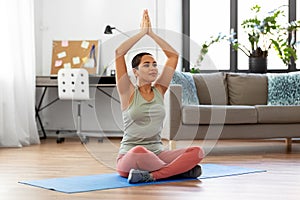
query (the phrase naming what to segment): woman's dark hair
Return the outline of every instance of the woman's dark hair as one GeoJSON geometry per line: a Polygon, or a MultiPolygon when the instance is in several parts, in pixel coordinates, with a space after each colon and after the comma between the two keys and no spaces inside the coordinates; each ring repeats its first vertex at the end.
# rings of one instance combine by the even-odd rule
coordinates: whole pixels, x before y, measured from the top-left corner
{"type": "Polygon", "coordinates": [[[141,59],[144,55],[148,55],[152,56],[152,54],[145,52],[141,52],[143,53],[140,53],[134,56],[134,58],[132,60],[132,68],[136,68],[137,69],[141,61],[141,59]]]}

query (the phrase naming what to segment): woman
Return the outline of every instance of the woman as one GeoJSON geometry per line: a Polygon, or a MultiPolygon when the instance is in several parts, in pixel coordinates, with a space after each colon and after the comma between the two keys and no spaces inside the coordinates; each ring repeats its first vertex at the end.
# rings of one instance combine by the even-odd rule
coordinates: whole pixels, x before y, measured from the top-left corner
{"type": "Polygon", "coordinates": [[[202,160],[204,153],[200,147],[192,147],[170,151],[164,150],[160,135],[165,115],[165,111],[163,103],[163,97],[167,89],[172,78],[177,65],[178,57],[178,53],[165,41],[152,31],[151,24],[147,10],[144,10],[140,32],[127,40],[116,49],[116,80],[118,92],[120,97],[124,126],[124,135],[121,144],[117,161],[117,170],[120,175],[128,178],[129,183],[146,182],[176,176],[176,177],[195,178],[201,175],[201,167],[197,164],[202,160]],[[131,48],[134,45],[145,35],[151,37],[160,47],[166,55],[167,60],[160,76],[158,74],[157,63],[151,54],[147,53],[141,53],[135,56],[132,61],[133,72],[137,79],[137,86],[132,83],[127,73],[127,69],[124,56],[131,48]]]}

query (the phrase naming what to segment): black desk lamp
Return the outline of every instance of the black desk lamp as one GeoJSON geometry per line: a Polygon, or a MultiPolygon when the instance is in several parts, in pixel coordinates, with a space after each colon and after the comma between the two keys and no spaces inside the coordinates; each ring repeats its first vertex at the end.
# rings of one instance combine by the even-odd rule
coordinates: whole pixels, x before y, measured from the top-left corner
{"type": "Polygon", "coordinates": [[[112,30],[114,29],[126,36],[129,37],[130,37],[130,36],[120,30],[115,27],[111,27],[110,25],[107,25],[105,29],[104,34],[113,34],[112,30]]]}

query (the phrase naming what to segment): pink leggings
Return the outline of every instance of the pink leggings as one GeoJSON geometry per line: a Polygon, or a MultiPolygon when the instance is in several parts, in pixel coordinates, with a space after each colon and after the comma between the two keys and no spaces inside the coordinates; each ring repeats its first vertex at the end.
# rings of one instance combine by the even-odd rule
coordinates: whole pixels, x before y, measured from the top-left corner
{"type": "Polygon", "coordinates": [[[129,151],[125,154],[119,156],[117,163],[117,170],[120,175],[124,177],[128,177],[128,174],[131,169],[138,169],[147,171],[151,172],[155,180],[170,177],[178,174],[183,173],[191,169],[199,163],[203,159],[204,155],[203,150],[199,147],[191,147],[173,150],[169,150],[163,151],[157,155],[142,146],[136,146],[129,151]]]}

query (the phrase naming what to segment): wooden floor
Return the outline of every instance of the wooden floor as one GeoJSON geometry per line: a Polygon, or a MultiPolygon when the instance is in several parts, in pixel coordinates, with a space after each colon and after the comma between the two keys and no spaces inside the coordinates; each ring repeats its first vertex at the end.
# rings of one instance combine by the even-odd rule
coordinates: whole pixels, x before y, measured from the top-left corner
{"type": "MultiPolygon", "coordinates": [[[[43,179],[55,177],[64,177],[81,175],[85,175],[115,172],[112,165],[115,163],[115,154],[119,143],[119,139],[115,139],[105,140],[103,144],[92,140],[87,145],[83,145],[76,139],[67,139],[63,144],[56,144],[56,139],[51,139],[42,140],[42,145],[34,145],[29,147],[19,148],[0,148],[0,200],[61,200],[106,199],[117,199],[144,200],[149,199],[153,200],[170,199],[175,200],[179,199],[190,200],[194,199],[201,200],[233,200],[237,199],[250,200],[270,199],[275,200],[293,200],[300,199],[300,142],[293,143],[293,150],[290,154],[285,152],[284,141],[223,141],[219,143],[198,141],[193,143],[193,145],[202,145],[208,154],[203,161],[203,163],[215,163],[220,164],[241,166],[268,170],[264,173],[260,173],[211,179],[207,179],[200,181],[189,181],[178,183],[169,183],[161,185],[156,185],[115,189],[72,194],[68,194],[37,188],[17,183],[23,180],[43,179]]],[[[179,142],[177,147],[183,147],[190,142],[179,142]]]]}

